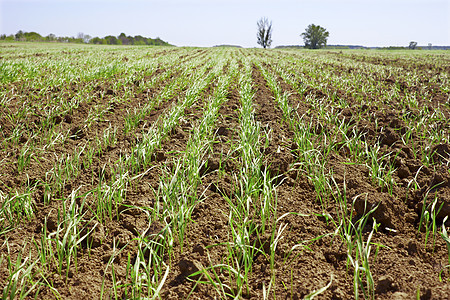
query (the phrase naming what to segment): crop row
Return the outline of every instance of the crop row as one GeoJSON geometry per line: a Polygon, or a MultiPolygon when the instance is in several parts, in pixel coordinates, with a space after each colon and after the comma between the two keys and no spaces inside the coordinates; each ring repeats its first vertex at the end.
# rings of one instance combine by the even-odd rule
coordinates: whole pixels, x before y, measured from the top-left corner
{"type": "Polygon", "coordinates": [[[257,298],[300,297],[310,299],[318,295],[363,298],[389,297],[399,290],[409,295],[422,295],[424,285],[437,297],[445,295],[450,266],[446,222],[449,212],[449,115],[447,62],[431,55],[419,62],[416,57],[395,57],[362,53],[265,51],[219,48],[211,50],[133,47],[62,47],[1,52],[0,96],[2,159],[0,165],[0,281],[4,287],[3,298],[76,298],[129,299],[182,297],[257,298]],[[410,279],[384,277],[390,263],[398,263],[400,275],[411,263],[423,269],[424,278],[410,279]],[[410,240],[407,251],[398,246],[401,240],[410,240]],[[419,69],[406,67],[411,60],[419,69]]]}

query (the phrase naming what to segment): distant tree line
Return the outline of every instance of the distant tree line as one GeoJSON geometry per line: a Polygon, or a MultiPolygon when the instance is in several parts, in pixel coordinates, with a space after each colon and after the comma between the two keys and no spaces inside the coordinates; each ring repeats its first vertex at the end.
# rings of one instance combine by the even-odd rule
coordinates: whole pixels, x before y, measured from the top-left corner
{"type": "Polygon", "coordinates": [[[109,35],[102,38],[98,37],[92,37],[83,33],[79,33],[76,37],[58,37],[54,34],[50,34],[46,36],[43,36],[36,32],[24,32],[20,29],[16,34],[6,35],[4,34],[0,35],[0,40],[11,41],[41,42],[51,42],[74,43],[97,44],[124,45],[147,45],[170,46],[170,44],[162,40],[158,37],[154,39],[145,37],[139,35],[133,36],[128,36],[124,33],[121,33],[118,37],[109,35]]]}
{"type": "Polygon", "coordinates": [[[222,45],[215,45],[212,47],[217,47],[232,48],[242,48],[242,46],[238,45],[224,44],[220,44],[222,45]]]}

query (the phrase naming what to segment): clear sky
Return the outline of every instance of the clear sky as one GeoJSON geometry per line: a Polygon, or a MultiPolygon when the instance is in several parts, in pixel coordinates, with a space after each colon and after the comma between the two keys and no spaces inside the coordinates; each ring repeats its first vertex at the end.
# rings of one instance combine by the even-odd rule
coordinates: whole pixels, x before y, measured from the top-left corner
{"type": "Polygon", "coordinates": [[[158,37],[176,46],[212,46],[220,44],[231,44],[252,47],[256,47],[256,23],[259,18],[264,16],[273,21],[273,46],[303,44],[300,35],[311,22],[326,28],[330,33],[328,44],[346,44],[370,46],[407,46],[410,41],[416,41],[420,45],[450,45],[450,0],[288,0],[104,0],[0,0],[0,34],[13,34],[20,30],[37,32],[44,36],[53,33],[59,36],[75,36],[80,32],[94,36],[119,35],[122,31],[128,35],[140,35],[153,38],[158,37]]]}

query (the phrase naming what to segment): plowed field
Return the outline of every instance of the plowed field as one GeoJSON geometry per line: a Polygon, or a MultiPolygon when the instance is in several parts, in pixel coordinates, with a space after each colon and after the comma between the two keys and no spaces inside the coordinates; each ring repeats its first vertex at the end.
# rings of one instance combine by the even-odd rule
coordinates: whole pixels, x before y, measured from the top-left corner
{"type": "Polygon", "coordinates": [[[0,283],[3,299],[229,299],[352,299],[447,299],[450,294],[450,240],[446,234],[450,223],[450,122],[450,53],[437,51],[342,51],[268,50],[221,48],[162,48],[0,43],[0,283]]]}

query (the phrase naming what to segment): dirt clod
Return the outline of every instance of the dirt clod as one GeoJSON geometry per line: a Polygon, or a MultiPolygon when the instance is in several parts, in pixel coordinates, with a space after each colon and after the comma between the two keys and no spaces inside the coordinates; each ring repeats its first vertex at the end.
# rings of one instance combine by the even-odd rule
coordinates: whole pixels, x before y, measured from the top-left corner
{"type": "Polygon", "coordinates": [[[395,289],[394,283],[394,279],[390,275],[386,275],[384,276],[380,276],[378,279],[378,283],[376,289],[377,293],[384,294],[382,293],[386,293],[395,289]]]}

